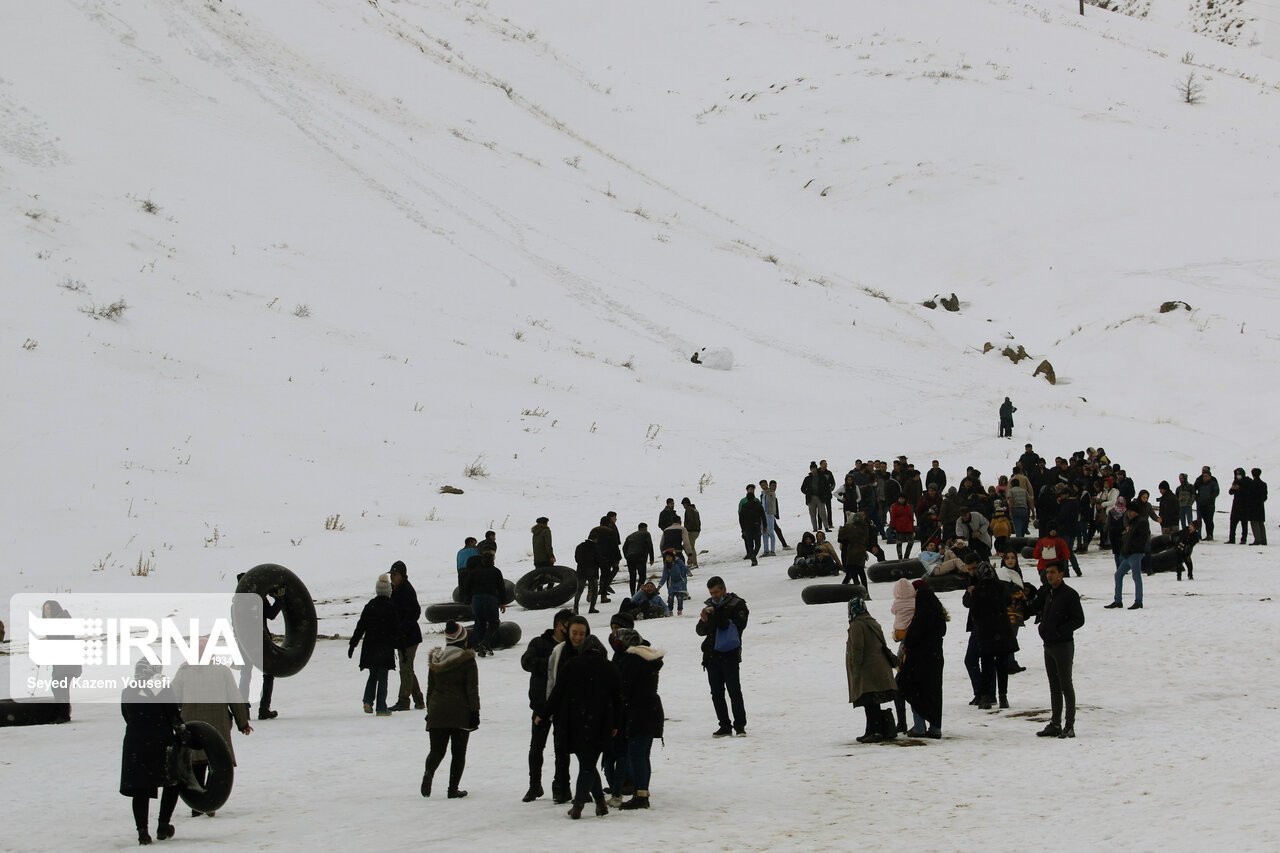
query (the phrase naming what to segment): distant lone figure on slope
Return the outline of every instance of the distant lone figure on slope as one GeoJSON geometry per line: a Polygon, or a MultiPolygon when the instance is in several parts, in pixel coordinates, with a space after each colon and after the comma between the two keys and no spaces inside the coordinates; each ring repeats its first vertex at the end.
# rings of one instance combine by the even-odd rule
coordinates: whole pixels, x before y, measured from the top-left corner
{"type": "Polygon", "coordinates": [[[999,433],[1000,437],[1011,439],[1013,427],[1013,414],[1017,409],[1012,403],[1009,397],[1006,396],[999,409],[999,433]]]}

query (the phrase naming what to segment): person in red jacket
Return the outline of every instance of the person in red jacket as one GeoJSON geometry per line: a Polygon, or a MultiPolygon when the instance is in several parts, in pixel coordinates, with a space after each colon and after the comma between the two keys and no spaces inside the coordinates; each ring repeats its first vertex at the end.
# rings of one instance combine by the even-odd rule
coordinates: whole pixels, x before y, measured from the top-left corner
{"type": "MultiPolygon", "coordinates": [[[[1045,582],[1045,566],[1051,562],[1061,562],[1064,566],[1075,563],[1066,541],[1058,535],[1056,525],[1050,524],[1042,537],[1037,542],[1034,548],[1033,556],[1037,563],[1037,568],[1042,584],[1045,582]]],[[[1076,565],[1076,575],[1080,576],[1080,569],[1076,565]]]]}
{"type": "Polygon", "coordinates": [[[898,559],[909,559],[914,542],[915,520],[915,513],[913,509],[908,503],[905,495],[899,495],[898,500],[890,507],[890,524],[895,536],[898,559]]]}

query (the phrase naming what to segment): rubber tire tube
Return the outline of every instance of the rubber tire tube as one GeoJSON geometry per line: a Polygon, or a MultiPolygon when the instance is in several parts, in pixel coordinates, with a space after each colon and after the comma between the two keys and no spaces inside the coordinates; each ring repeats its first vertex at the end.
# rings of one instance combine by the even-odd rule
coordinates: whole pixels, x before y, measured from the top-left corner
{"type": "Polygon", "coordinates": [[[285,630],[283,640],[276,640],[266,633],[259,617],[255,627],[253,616],[233,602],[232,617],[236,632],[264,631],[263,644],[263,660],[247,660],[266,674],[279,678],[295,675],[305,667],[315,649],[318,625],[314,600],[303,582],[291,570],[276,564],[261,564],[244,573],[237,586],[236,592],[269,595],[275,590],[284,589],[286,594],[279,599],[285,630]]]}

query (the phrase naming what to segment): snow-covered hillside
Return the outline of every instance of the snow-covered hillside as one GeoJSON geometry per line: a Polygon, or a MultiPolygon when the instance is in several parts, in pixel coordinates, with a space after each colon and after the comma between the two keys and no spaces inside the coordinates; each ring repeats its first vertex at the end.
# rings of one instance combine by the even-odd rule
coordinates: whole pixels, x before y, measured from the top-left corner
{"type": "MultiPolygon", "coordinates": [[[[663,497],[690,495],[703,507],[704,542],[755,605],[776,691],[801,693],[807,716],[791,725],[778,698],[774,747],[848,721],[838,679],[841,613],[814,616],[774,566],[749,576],[736,561],[734,505],[746,481],[779,479],[789,531],[803,527],[798,485],[810,459],[895,458],[1005,471],[1028,440],[1049,456],[1103,443],[1144,488],[1200,465],[1274,468],[1279,431],[1265,387],[1276,366],[1280,288],[1280,65],[1249,45],[1230,47],[1167,23],[1039,0],[862,4],[510,2],[50,0],[0,10],[0,234],[9,300],[0,320],[6,488],[3,592],[221,590],[244,568],[269,560],[293,567],[324,603],[325,632],[349,631],[352,606],[395,558],[408,561],[424,602],[445,597],[461,538],[497,528],[509,577],[528,568],[528,525],[547,514],[564,553],[610,508],[626,528],[655,517],[663,497]],[[995,440],[997,404],[1007,394],[1019,405],[1014,442],[995,440]],[[733,370],[707,370],[688,361],[702,346],[732,349],[733,370]],[[1188,105],[1176,90],[1192,73],[1203,97],[1188,105]],[[998,354],[1007,343],[1032,354],[1017,366],[998,354]],[[1053,363],[1057,385],[1031,375],[1043,358],[1053,363]],[[956,293],[958,313],[920,303],[956,293]]],[[[900,829],[929,820],[924,802],[902,805],[927,775],[932,798],[990,783],[984,764],[999,763],[994,813],[1004,822],[1054,805],[1021,730],[1014,748],[989,738],[948,759],[947,743],[870,781],[847,773],[843,733],[781,771],[767,737],[747,758],[749,825],[735,847],[822,846],[830,798],[851,818],[870,786],[884,792],[873,813],[900,829]]],[[[1151,608],[1152,635],[1095,633],[1082,672],[1172,642],[1214,647],[1185,673],[1145,670],[1140,690],[1166,706],[1223,681],[1221,649],[1255,648],[1221,630],[1231,613],[1261,647],[1275,648],[1274,621],[1235,601],[1190,641],[1179,617],[1151,608]]],[[[707,697],[691,656],[664,672],[673,725],[666,776],[695,774],[722,755],[702,743],[707,697]]],[[[316,729],[343,743],[334,766],[344,802],[402,785],[403,767],[379,779],[347,765],[367,744],[345,742],[349,723],[296,721],[247,742],[243,785],[254,791],[254,750],[293,749],[316,729]]],[[[1167,730],[1145,731],[1140,749],[1122,745],[1154,711],[1144,703],[1110,729],[1124,760],[1091,751],[1060,787],[1075,792],[1100,772],[1138,786],[1167,730]]],[[[118,724],[100,708],[5,762],[69,763],[109,743],[93,765],[109,776],[118,724]]],[[[324,649],[305,675],[279,689],[310,701],[306,716],[344,715],[358,686],[339,650],[324,649]]],[[[521,674],[508,653],[483,673],[515,699],[502,712],[506,758],[522,755],[521,674]]],[[[99,791],[83,807],[82,846],[99,850],[122,803],[99,791]]],[[[688,780],[676,826],[704,825],[722,794],[688,780]]],[[[972,840],[1026,838],[961,820],[962,835],[922,839],[910,849],[955,849],[972,840]]],[[[1176,846],[1192,793],[1155,809],[1164,844],[1176,846]]],[[[1144,848],[1120,809],[1087,839],[1144,848]]],[[[1253,603],[1266,596],[1265,556],[1254,552],[1240,566],[1253,603]]],[[[477,797],[470,821],[511,799],[495,753],[492,797],[477,797]]],[[[1083,700],[1103,707],[1131,688],[1119,675],[1083,700]]],[[[221,816],[208,836],[241,845],[263,840],[224,828],[221,816]]],[[[1194,728],[1216,728],[1216,705],[1196,700],[1194,728]]],[[[1102,556],[1089,572],[1096,604],[1109,584],[1102,556]]],[[[1256,826],[1236,839],[1263,850],[1276,832],[1256,826]]],[[[1044,702],[1038,668],[1019,687],[1044,702]]],[[[957,653],[948,686],[965,702],[957,653]]],[[[692,629],[663,625],[674,648],[692,629]]],[[[528,637],[546,614],[521,614],[528,637]]],[[[1249,713],[1276,707],[1273,691],[1249,713]]]]}

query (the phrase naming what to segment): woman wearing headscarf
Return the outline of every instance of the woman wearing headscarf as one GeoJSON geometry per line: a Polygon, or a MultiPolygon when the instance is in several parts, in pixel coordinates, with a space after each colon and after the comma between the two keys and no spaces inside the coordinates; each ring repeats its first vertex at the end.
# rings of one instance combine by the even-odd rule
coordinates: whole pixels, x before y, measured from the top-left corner
{"type": "Polygon", "coordinates": [[[863,707],[866,717],[866,733],[855,740],[861,743],[876,743],[897,738],[897,733],[892,712],[880,708],[883,703],[894,699],[897,687],[890,661],[896,657],[888,649],[881,626],[867,611],[866,604],[868,597],[866,587],[853,584],[848,606],[849,624],[846,646],[846,671],[850,704],[863,707]]]}
{"type": "Polygon", "coordinates": [[[915,594],[913,615],[903,640],[903,661],[899,676],[900,688],[906,700],[911,706],[914,726],[907,732],[908,736],[941,739],[942,697],[942,680],[944,663],[943,642],[949,615],[927,581],[922,579],[914,582],[915,594]]]}
{"type": "Polygon", "coordinates": [[[142,658],[135,665],[134,678],[121,694],[121,712],[126,724],[123,742],[119,793],[132,799],[132,809],[140,845],[152,844],[152,838],[148,830],[149,802],[157,796],[157,788],[162,790],[156,837],[164,841],[175,834],[171,821],[179,795],[177,780],[169,778],[168,751],[185,737],[185,727],[175,698],[169,688],[164,686],[160,667],[142,658]]]}

